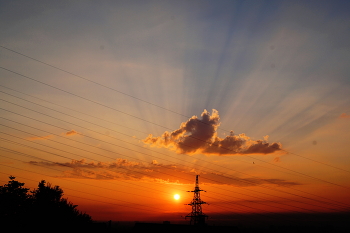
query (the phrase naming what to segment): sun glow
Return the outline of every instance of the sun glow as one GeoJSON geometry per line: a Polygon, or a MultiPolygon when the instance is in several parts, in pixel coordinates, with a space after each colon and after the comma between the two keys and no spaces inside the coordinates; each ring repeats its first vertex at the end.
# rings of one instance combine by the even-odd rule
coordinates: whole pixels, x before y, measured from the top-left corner
{"type": "Polygon", "coordinates": [[[179,200],[180,199],[180,195],[179,194],[175,194],[174,197],[175,200],[179,200]]]}

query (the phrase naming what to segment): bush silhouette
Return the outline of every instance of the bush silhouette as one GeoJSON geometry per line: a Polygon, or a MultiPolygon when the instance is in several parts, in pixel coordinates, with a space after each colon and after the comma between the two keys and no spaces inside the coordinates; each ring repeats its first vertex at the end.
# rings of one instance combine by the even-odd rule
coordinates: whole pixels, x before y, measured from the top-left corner
{"type": "Polygon", "coordinates": [[[43,180],[38,184],[38,188],[29,192],[29,189],[23,187],[25,183],[21,183],[15,180],[15,177],[10,176],[10,181],[6,184],[0,187],[0,222],[4,227],[4,224],[15,227],[17,229],[23,228],[28,229],[32,228],[35,229],[39,227],[39,229],[52,229],[53,227],[57,230],[63,229],[88,229],[92,223],[91,217],[87,214],[81,212],[76,209],[77,205],[74,205],[65,198],[63,198],[63,190],[58,186],[53,186],[43,180]]]}

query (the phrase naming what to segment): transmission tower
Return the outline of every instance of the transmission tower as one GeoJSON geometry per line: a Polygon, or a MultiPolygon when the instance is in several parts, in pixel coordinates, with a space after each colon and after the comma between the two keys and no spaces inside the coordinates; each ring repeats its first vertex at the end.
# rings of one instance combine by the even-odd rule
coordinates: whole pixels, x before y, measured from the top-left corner
{"type": "Polygon", "coordinates": [[[205,190],[201,190],[199,187],[198,176],[200,175],[196,175],[196,180],[195,189],[192,191],[186,191],[189,192],[193,192],[194,194],[193,201],[192,199],[191,203],[185,205],[191,205],[192,207],[192,212],[187,215],[185,219],[190,218],[190,225],[205,225],[205,219],[209,217],[203,213],[202,210],[202,204],[207,204],[207,203],[202,201],[200,197],[200,192],[205,190]]]}

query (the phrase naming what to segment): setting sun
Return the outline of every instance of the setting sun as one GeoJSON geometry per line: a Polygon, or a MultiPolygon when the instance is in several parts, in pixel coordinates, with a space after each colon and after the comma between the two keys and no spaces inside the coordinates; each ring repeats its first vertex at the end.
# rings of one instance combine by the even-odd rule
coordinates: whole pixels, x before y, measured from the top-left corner
{"type": "Polygon", "coordinates": [[[180,199],[180,195],[179,194],[175,194],[174,197],[175,200],[179,200],[180,199]]]}

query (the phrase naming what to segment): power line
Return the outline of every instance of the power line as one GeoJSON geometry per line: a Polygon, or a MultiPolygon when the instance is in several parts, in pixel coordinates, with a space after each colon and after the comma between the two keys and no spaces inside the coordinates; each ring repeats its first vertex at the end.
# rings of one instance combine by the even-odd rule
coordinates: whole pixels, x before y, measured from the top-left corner
{"type": "MultiPolygon", "coordinates": [[[[40,106],[48,108],[46,106],[44,106],[40,105],[40,106]]],[[[34,104],[35,104],[37,103],[34,103],[30,101],[28,101],[34,104]]],[[[60,112],[60,113],[65,114],[65,113],[60,112]]],[[[54,110],[50,108],[49,108],[48,109],[54,110]]],[[[14,97],[19,98],[15,96],[14,96],[14,97]]],[[[82,120],[79,118],[78,118],[78,119],[82,120]]],[[[7,94],[9,93],[4,93],[7,94]]],[[[296,190],[299,191],[301,190],[296,190]]],[[[12,96],[14,95],[10,95],[12,96]]],[[[22,100],[24,100],[23,98],[22,100]]],[[[25,101],[27,101],[26,99],[25,101]]],[[[56,111],[55,109],[54,111],[56,111]]],[[[73,117],[72,115],[71,117],[73,117]]],[[[13,89],[12,88],[12,90],[13,90],[13,89]]],[[[20,99],[21,99],[21,98],[20,97],[20,99]]],[[[37,105],[38,105],[39,104],[37,104],[37,105]]],[[[67,115],[67,114],[66,113],[66,115],[67,115]]],[[[69,116],[70,116],[70,115],[69,114],[69,116]]]]}
{"type": "MultiPolygon", "coordinates": [[[[51,154],[61,157],[63,157],[69,159],[73,159],[68,157],[67,157],[59,155],[55,153],[50,152],[41,150],[41,149],[34,148],[30,146],[24,145],[20,143],[15,143],[17,144],[34,149],[45,152],[51,154]]],[[[321,207],[313,204],[308,203],[304,203],[304,204],[313,205],[311,206],[321,207]]],[[[67,153],[74,154],[74,153],[64,151],[67,153]]],[[[56,148],[51,147],[49,148],[56,149],[58,148],[56,148]]],[[[10,136],[15,137],[17,136],[10,135],[10,136]]],[[[284,199],[290,200],[291,199],[283,198],[284,199]]],[[[328,204],[330,203],[320,202],[323,203],[328,204]]],[[[306,210],[308,209],[301,208],[301,209],[306,210]]],[[[335,209],[328,208],[328,209],[333,210],[335,209]]],[[[3,139],[7,141],[9,140],[7,139],[3,139]]],[[[41,145],[43,144],[35,143],[37,144],[41,145]]],[[[292,206],[290,205],[288,206],[294,207],[296,206],[292,206]]],[[[303,203],[304,202],[298,201],[301,203],[303,203]]],[[[236,193],[240,194],[236,191],[235,193],[236,193]]],[[[247,196],[251,196],[246,194],[245,194],[247,196]]],[[[68,164],[67,167],[70,167],[68,164]]],[[[113,170],[111,169],[106,169],[109,170],[113,170]]],[[[324,208],[326,207],[322,207],[320,208],[324,208]]],[[[58,150],[63,151],[59,149],[58,149],[58,150]]],[[[84,156],[79,156],[82,157],[84,156]]],[[[261,199],[263,198],[258,198],[261,199]]],[[[34,143],[36,142],[32,142],[34,143]]],[[[48,145],[47,147],[49,147],[48,145]]],[[[221,187],[220,189],[222,189],[221,187]]],[[[239,197],[238,199],[240,199],[239,197]]],[[[299,208],[298,206],[297,208],[299,208]]]]}
{"type": "MultiPolygon", "coordinates": [[[[296,171],[290,170],[294,172],[296,171]]],[[[318,178],[317,177],[317,179],[318,179],[318,178]]]]}
{"type": "MultiPolygon", "coordinates": [[[[257,208],[252,206],[248,206],[240,203],[241,204],[237,204],[237,205],[264,212],[262,213],[251,212],[251,214],[268,217],[270,218],[274,218],[273,216],[262,214],[265,213],[274,213],[269,211],[268,211],[257,208]]],[[[21,170],[33,173],[47,176],[46,174],[35,172],[24,169],[19,168],[11,166],[3,165],[5,166],[21,170]]],[[[101,197],[106,198],[108,197],[104,197],[100,195],[93,194],[86,192],[76,190],[72,189],[64,188],[66,189],[75,191],[91,195],[101,197]]],[[[68,180],[75,183],[79,183],[85,185],[96,187],[95,185],[92,185],[76,181],[68,180]]],[[[134,203],[128,202],[113,198],[107,198],[109,199],[125,202],[126,202],[129,204],[136,204],[134,203]]],[[[232,208],[227,208],[227,206],[215,205],[218,207],[222,209],[230,209],[232,208]]],[[[14,160],[24,162],[24,161],[5,156],[0,155],[2,157],[8,158],[14,160]]],[[[123,205],[122,205],[114,203],[104,202],[102,201],[103,203],[112,204],[120,206],[125,206],[123,205]]],[[[61,177],[53,177],[55,178],[67,180],[67,179],[65,179],[61,177]]],[[[94,199],[88,199],[89,200],[102,202],[94,199]]],[[[112,189],[102,188],[104,187],[102,187],[97,187],[100,188],[110,190],[112,189]]],[[[58,169],[50,168],[49,169],[57,170],[58,169]]],[[[81,198],[83,199],[87,199],[88,198],[81,198]]],[[[144,209],[142,208],[137,208],[140,209],[144,209]]],[[[216,213],[214,212],[209,212],[212,213],[216,213]]],[[[130,208],[131,207],[127,206],[125,207],[129,207],[130,208]]],[[[23,154],[20,152],[19,152],[19,153],[23,154]]],[[[5,174],[7,173],[2,173],[5,174]]],[[[69,195],[72,196],[74,195],[69,195]]],[[[147,207],[149,206],[144,206],[147,207]]]]}
{"type": "MultiPolygon", "coordinates": [[[[113,200],[116,201],[124,202],[130,204],[132,204],[132,208],[141,209],[141,210],[145,210],[147,209],[136,207],[142,205],[143,206],[148,207],[148,206],[143,205],[118,199],[106,197],[99,195],[81,191],[73,189],[68,188],[64,188],[67,189],[72,190],[78,192],[87,194],[113,200]]],[[[36,172],[21,168],[11,166],[2,164],[0,164],[2,166],[9,167],[13,169],[16,169],[32,173],[45,176],[49,176],[47,174],[36,172]]],[[[89,200],[91,200],[105,203],[110,204],[126,207],[131,207],[123,205],[109,202],[100,201],[92,199],[89,200]]],[[[152,206],[148,208],[153,210],[156,209],[160,210],[165,211],[165,210],[157,208],[157,207],[152,206]]],[[[2,157],[3,157],[19,161],[23,162],[23,161],[16,159],[0,155],[2,157]]],[[[82,183],[71,180],[63,179],[66,181],[68,181],[76,183],[82,183]]],[[[64,178],[53,177],[52,178],[62,179],[64,178]]],[[[86,199],[88,198],[79,197],[79,198],[86,199]]],[[[93,185],[86,184],[85,185],[91,186],[93,185]]],[[[1,172],[1,173],[6,174],[6,173],[1,172]]],[[[98,187],[101,188],[103,187],[98,187]]]]}
{"type": "MultiPolygon", "coordinates": [[[[113,130],[109,128],[99,125],[95,123],[90,122],[74,116],[64,113],[48,107],[46,106],[41,105],[25,99],[21,98],[17,96],[12,95],[5,92],[0,91],[1,92],[5,94],[9,95],[27,102],[40,106],[51,110],[65,115],[83,121],[109,130],[132,138],[138,138],[131,135],[128,135],[124,133],[118,132],[120,131],[113,130]]],[[[250,163],[250,162],[235,159],[238,161],[239,161],[251,164],[250,163]]],[[[184,144],[184,146],[191,147],[193,147],[192,146],[184,144]]],[[[93,116],[86,114],[85,115],[92,117],[94,117],[93,116]]],[[[17,104],[10,102],[8,102],[15,105],[17,104]]],[[[129,142],[123,141],[126,143],[130,144],[129,142]]],[[[17,105],[17,106],[23,107],[24,106],[17,105]]],[[[261,165],[256,165],[262,167],[264,167],[261,165]]],[[[34,111],[34,110],[29,109],[29,110],[34,111]]],[[[138,131],[139,130],[134,130],[136,131],[138,131]]],[[[172,156],[167,155],[170,157],[172,156]]],[[[73,108],[72,110],[74,111],[73,108]]],[[[3,101],[5,101],[4,99],[3,101]]],[[[52,104],[54,104],[53,102],[52,104]]],[[[26,109],[28,109],[27,107],[26,109]]],[[[40,114],[42,114],[41,112],[40,114]]],[[[98,119],[100,119],[99,117],[98,119]]],[[[130,129],[132,128],[128,128],[130,129]]],[[[173,156],[172,158],[174,158],[173,156]]],[[[271,169],[270,167],[269,169],[271,169]]],[[[135,129],[132,129],[133,130],[135,129]]]]}
{"type": "MultiPolygon", "coordinates": [[[[45,153],[53,155],[67,159],[72,160],[74,159],[66,156],[63,156],[56,153],[51,152],[40,149],[30,146],[10,140],[2,138],[0,138],[1,139],[9,142],[15,144],[25,147],[40,151],[45,153]]],[[[95,161],[99,163],[100,161],[83,156],[70,152],[59,149],[38,143],[30,141],[33,143],[53,149],[66,153],[67,153],[80,157],[89,159],[95,161]]],[[[151,189],[153,188],[143,186],[139,184],[135,184],[135,186],[140,187],[142,187],[147,189],[151,189]]],[[[2,132],[0,132],[0,133],[17,138],[21,139],[21,138],[2,132]]],[[[59,165],[61,166],[65,166],[71,168],[73,167],[68,165],[62,164],[59,165]]],[[[103,168],[103,169],[115,172],[113,169],[105,168],[103,168]]],[[[134,171],[132,172],[139,173],[144,175],[147,173],[137,172],[139,171],[134,171]]],[[[126,170],[130,170],[129,171],[131,170],[125,167],[122,169],[126,170]]],[[[30,157],[30,155],[27,155],[27,157],[30,157]]],[[[52,162],[54,165],[54,162],[53,161],[49,161],[52,162]]],[[[121,182],[128,183],[124,181],[123,181],[121,182]]],[[[41,158],[39,158],[42,160],[45,160],[41,158]]],[[[101,175],[102,177],[105,175],[101,175]]],[[[110,178],[108,177],[106,176],[106,178],[110,178]]],[[[163,191],[158,191],[161,192],[163,191]]]]}
{"type": "MultiPolygon", "coordinates": [[[[269,189],[276,190],[276,189],[271,188],[270,186],[269,189]]],[[[252,182],[247,181],[243,181],[245,182],[252,183],[252,182]]],[[[300,196],[300,195],[293,194],[293,195],[300,196]]],[[[72,138],[71,140],[73,140],[72,138]]],[[[295,188],[294,190],[296,190],[295,188]]],[[[280,191],[279,189],[278,191],[280,191]]],[[[299,191],[298,189],[297,191],[299,191]]],[[[5,118],[4,117],[4,119],[5,119],[5,118]]],[[[8,120],[8,119],[7,118],[7,120],[8,120]]],[[[74,141],[75,141],[75,140],[74,139],[74,141]]],[[[226,176],[226,178],[227,178],[227,177],[226,176]]],[[[254,184],[255,183],[253,183],[253,184],[254,184]]],[[[263,187],[264,187],[264,186],[263,185],[263,187]]],[[[307,193],[307,192],[306,191],[306,193],[307,193]]]]}
{"type": "MultiPolygon", "coordinates": [[[[342,170],[346,172],[350,172],[349,171],[339,168],[335,167],[331,165],[314,160],[310,159],[306,157],[300,156],[301,157],[308,159],[314,162],[322,163],[324,165],[332,167],[337,169],[342,170]]],[[[138,98],[135,99],[137,99],[146,103],[152,104],[153,105],[164,109],[174,113],[178,114],[182,116],[185,116],[183,115],[170,110],[164,108],[153,104],[138,98]]],[[[66,71],[63,70],[57,67],[55,67],[51,65],[44,63],[38,60],[34,59],[34,61],[35,60],[44,64],[60,70],[66,72],[66,71]]],[[[94,83],[108,88],[109,87],[93,82],[95,81],[90,80],[86,80],[94,83]]],[[[33,58],[29,57],[25,55],[22,54],[20,54],[29,58],[33,59],[33,58]]],[[[8,49],[9,50],[13,52],[15,52],[19,54],[18,52],[8,49]]],[[[288,152],[290,153],[298,156],[300,155],[298,155],[294,153],[288,152]]],[[[128,96],[134,98],[133,96],[126,94],[128,96]]],[[[0,47],[6,48],[2,46],[0,46],[0,47]]],[[[152,123],[152,124],[154,123],[150,122],[148,123],[152,123]]],[[[70,73],[70,74],[75,75],[71,73],[70,73]]],[[[296,171],[291,170],[294,172],[296,171]]],[[[82,78],[84,79],[83,76],[82,78]]],[[[123,94],[125,93],[120,93],[123,94]]],[[[1,66],[0,68],[2,68],[1,66]]],[[[5,70],[7,70],[6,68],[5,70]]],[[[286,151],[285,149],[284,151],[286,151]]],[[[68,73],[70,72],[67,72],[68,73]]]]}
{"type": "MultiPolygon", "coordinates": [[[[241,206],[258,210],[263,212],[264,213],[249,212],[245,211],[245,214],[251,214],[270,218],[274,219],[276,218],[272,215],[268,215],[273,213],[274,212],[267,211],[257,208],[250,206],[248,206],[243,204],[239,204],[237,205],[241,206]]],[[[111,205],[123,206],[124,207],[131,208],[135,209],[133,205],[133,207],[118,204],[114,202],[109,202],[88,198],[69,194],[70,197],[74,197],[91,201],[103,203],[111,205]]],[[[69,188],[66,188],[62,187],[66,190],[70,190],[94,196],[110,199],[114,201],[119,201],[126,202],[129,204],[133,204],[140,205],[135,203],[125,201],[118,199],[106,197],[99,195],[81,191],[69,188]]],[[[48,176],[45,174],[31,171],[11,166],[4,165],[4,166],[13,168],[28,172],[48,176]]],[[[76,181],[68,180],[72,182],[95,187],[96,186],[76,181]]],[[[221,209],[231,210],[231,208],[229,208],[225,205],[226,206],[216,205],[221,209]]],[[[220,212],[217,212],[211,211],[209,213],[214,214],[225,215],[220,212]]],[[[15,159],[0,155],[0,156],[19,161],[21,161],[22,160],[15,159]]],[[[236,215],[240,215],[242,216],[244,215],[236,212],[232,212],[236,215]]],[[[137,207],[136,209],[145,210],[148,211],[148,209],[141,208],[137,207]]],[[[67,179],[57,177],[51,177],[65,180],[67,179]]],[[[34,180],[22,177],[23,178],[28,180],[35,181],[34,180]]],[[[112,190],[105,188],[101,187],[97,187],[98,188],[106,189],[108,190],[112,190]]],[[[0,172],[0,173],[5,174],[7,173],[0,172]]],[[[155,208],[151,207],[153,211],[155,208]]],[[[163,209],[156,208],[156,209],[163,210],[163,209]]],[[[293,217],[294,220],[298,218],[293,217]]],[[[145,206],[146,208],[149,206],[145,206]]],[[[15,176],[18,177],[20,176],[15,176]]]]}
{"type": "MultiPolygon", "coordinates": [[[[83,80],[94,84],[113,91],[129,97],[148,104],[181,116],[188,118],[192,117],[177,112],[172,110],[142,99],[126,93],[111,87],[98,82],[92,80],[82,76],[58,67],[35,58],[24,54],[4,46],[0,45],[0,47],[7,50],[27,58],[50,67],[66,73],[70,75],[74,76],[83,80]]],[[[303,156],[292,152],[286,151],[285,149],[279,148],[275,148],[308,160],[314,162],[340,170],[350,173],[350,171],[342,168],[337,167],[333,165],[303,156]]],[[[63,90],[52,86],[31,78],[27,77],[25,77],[35,81],[36,81],[62,91],[69,93],[69,92],[63,90]]],[[[18,73],[2,67],[0,67],[1,68],[6,70],[17,74],[22,76],[24,76],[18,73]]],[[[147,121],[148,122],[164,128],[166,128],[166,127],[147,121]]],[[[208,124],[207,123],[197,119],[200,122],[204,124],[208,124]]],[[[230,130],[226,130],[221,128],[220,129],[227,132],[230,132],[230,130]]],[[[75,95],[76,96],[80,98],[82,98],[81,96],[75,95]]],[[[127,115],[134,117],[136,117],[128,114],[127,115]]],[[[265,161],[261,161],[265,163],[267,162],[265,161]]],[[[127,113],[123,112],[121,112],[125,114],[127,113]]]]}
{"type": "MultiPolygon", "coordinates": [[[[248,206],[243,204],[238,204],[239,206],[243,206],[248,208],[255,209],[259,211],[262,211],[266,213],[271,213],[273,212],[266,211],[252,206],[248,206]]],[[[111,190],[111,189],[104,188],[102,187],[98,187],[94,185],[86,184],[81,182],[69,180],[70,181],[75,183],[79,183],[81,184],[90,186],[104,189],[109,190],[111,190]]],[[[29,172],[30,172],[37,174],[44,175],[46,174],[31,171],[24,169],[18,168],[11,166],[6,166],[9,167],[14,168],[22,170],[29,172]]],[[[20,160],[5,156],[1,155],[0,156],[1,157],[3,157],[18,161],[25,162],[21,160],[20,160]]],[[[16,152],[19,154],[23,154],[21,155],[28,156],[25,154],[20,152],[16,152]]],[[[55,177],[55,178],[67,180],[61,177],[55,177]]],[[[95,195],[90,193],[84,192],[81,193],[86,193],[91,195],[95,195]]],[[[264,214],[259,213],[255,213],[255,214],[262,215],[264,214]]],[[[48,169],[56,170],[58,169],[50,168],[48,169]]],[[[123,201],[124,202],[130,203],[131,202],[123,201]]],[[[116,200],[121,201],[118,199],[113,199],[116,200]]],[[[220,205],[216,205],[219,207],[220,207],[220,205]]],[[[32,157],[36,157],[34,156],[29,156],[32,157]]],[[[116,191],[116,190],[114,190],[112,191],[116,191]]],[[[117,192],[121,192],[119,191],[117,191],[117,192]]],[[[87,178],[89,177],[84,177],[87,178]]],[[[80,192],[82,191],[77,191],[80,192]]],[[[99,196],[101,195],[96,195],[99,196]]],[[[39,157],[38,159],[40,159],[39,157]]]]}
{"type": "Polygon", "coordinates": [[[132,117],[136,119],[141,120],[166,129],[168,130],[172,130],[171,129],[158,124],[133,115],[125,112],[98,102],[81,96],[54,86],[41,81],[35,79],[25,75],[19,73],[5,68],[4,67],[0,67],[0,68],[12,73],[16,74],[20,76],[31,80],[36,82],[50,87],[68,94],[79,98],[93,103],[101,106],[112,110],[126,115],[132,117]]]}
{"type": "MultiPolygon", "coordinates": [[[[41,105],[25,99],[9,94],[5,92],[0,91],[1,92],[5,94],[9,95],[22,100],[39,106],[46,108],[59,113],[66,115],[71,117],[82,121],[85,122],[89,123],[93,125],[101,127],[105,129],[110,130],[117,133],[130,137],[134,137],[133,136],[125,134],[115,130],[113,130],[109,128],[99,125],[95,123],[90,122],[74,116],[64,113],[48,107],[46,106],[41,105]]],[[[242,160],[241,160],[239,160],[243,162],[250,163],[242,160]]],[[[124,142],[129,144],[129,142],[124,141],[124,142]]],[[[260,165],[259,165],[257,166],[264,167],[260,165]]],[[[12,104],[14,104],[13,102],[12,104]]],[[[22,105],[21,107],[23,107],[22,105]]],[[[88,116],[90,116],[89,114],[88,116]]],[[[186,144],[185,146],[187,146],[186,144]]]]}
{"type": "MultiPolygon", "coordinates": [[[[254,207],[247,206],[250,208],[254,208],[254,207]]],[[[5,157],[7,156],[2,156],[5,157]]],[[[33,156],[29,156],[32,157],[33,157],[33,156]]],[[[54,170],[56,170],[55,168],[54,170]]],[[[36,156],[34,156],[34,157],[35,157],[36,156]]],[[[11,159],[12,159],[12,158],[11,157],[11,159]]],[[[244,206],[244,205],[243,204],[243,206],[244,206]]],[[[257,208],[255,208],[255,209],[256,209],[257,208]]],[[[258,210],[259,210],[259,209],[258,208],[258,210]]]]}
{"type": "MultiPolygon", "coordinates": [[[[40,98],[37,97],[20,91],[4,86],[0,84],[1,87],[5,88],[10,90],[39,100],[44,102],[64,108],[70,111],[73,111],[86,116],[91,117],[98,120],[107,122],[108,123],[115,125],[135,131],[143,133],[148,134],[148,132],[144,132],[137,129],[128,127],[124,125],[115,123],[116,122],[109,121],[105,119],[88,114],[85,113],[72,108],[67,107],[53,102],[40,98]]],[[[39,104],[36,103],[19,97],[2,91],[0,91],[1,92],[3,93],[28,102],[39,105],[39,104]]],[[[40,105],[41,106],[61,113],[62,112],[53,109],[46,106],[40,105]]],[[[64,114],[68,115],[65,113],[64,113],[64,114]]]]}
{"type": "MultiPolygon", "coordinates": [[[[31,155],[17,151],[12,150],[8,148],[2,147],[0,147],[1,150],[7,152],[25,157],[33,158],[41,160],[50,163],[54,163],[54,161],[49,160],[41,158],[31,155]]],[[[75,181],[73,182],[78,183],[90,186],[95,188],[99,188],[111,191],[113,191],[130,195],[145,197],[147,196],[136,193],[132,193],[114,189],[98,186],[95,185],[82,183],[82,182],[75,181]]],[[[157,193],[162,192],[167,194],[171,193],[155,189],[151,187],[147,187],[137,184],[135,189],[140,189],[144,188],[148,190],[149,191],[157,193]]],[[[102,174],[100,176],[106,178],[102,181],[111,184],[112,186],[115,185],[111,182],[108,182],[109,177],[102,174]]],[[[62,170],[53,168],[54,167],[46,167],[49,169],[57,171],[62,172],[62,170]]],[[[65,164],[60,164],[60,166],[69,168],[73,168],[69,165],[65,164]]],[[[91,177],[85,176],[80,174],[81,177],[87,179],[92,179],[91,177]]],[[[57,156],[61,156],[50,152],[44,151],[42,151],[48,153],[46,154],[51,154],[57,156]]],[[[127,182],[120,180],[119,179],[120,182],[127,183],[127,182]]],[[[19,160],[17,161],[20,161],[25,163],[25,161],[19,160]]],[[[86,171],[90,171],[92,170],[86,169],[86,171]]],[[[3,157],[9,158],[10,157],[2,156],[3,157]]],[[[120,187],[120,185],[124,186],[122,184],[118,184],[120,187]]],[[[153,197],[146,197],[149,198],[155,198],[153,197]]],[[[125,186],[129,188],[128,186],[124,185],[125,186]]],[[[12,142],[10,143],[14,143],[16,142],[12,142]]],[[[31,148],[34,149],[36,148],[31,148]]]]}
{"type": "MultiPolygon", "coordinates": [[[[99,103],[95,101],[91,100],[61,89],[45,83],[29,77],[18,73],[7,69],[2,67],[0,67],[1,68],[19,75],[20,76],[27,78],[59,90],[72,95],[83,99],[89,101],[103,106],[125,114],[129,116],[132,116],[138,119],[140,119],[146,122],[151,123],[164,128],[169,129],[169,128],[160,125],[138,117],[132,115],[116,109],[99,103]]],[[[270,163],[258,158],[254,158],[254,159],[271,165],[277,167],[300,174],[301,175],[307,176],[307,177],[326,182],[328,182],[321,179],[290,169],[274,164],[270,163]]],[[[219,147],[225,149],[230,151],[230,149],[229,148],[221,147],[219,147]]],[[[346,187],[344,188],[350,189],[349,187],[347,187],[340,185],[342,187],[346,187]]],[[[3,101],[11,103],[10,101],[1,100],[3,101]]],[[[252,156],[246,155],[244,156],[249,157],[251,157],[252,156]]],[[[200,139],[193,137],[194,138],[198,140],[200,140],[200,139]]],[[[36,112],[38,111],[30,110],[36,112]]],[[[47,114],[39,113],[45,115],[47,114]]],[[[50,117],[55,118],[55,117],[50,116],[50,117]]],[[[13,102],[12,104],[16,105],[13,102]]],[[[24,108],[26,107],[21,106],[24,108]]],[[[18,106],[20,106],[21,105],[17,105],[18,106]]],[[[329,182],[329,183],[333,183],[331,182],[329,182]]],[[[339,169],[342,170],[344,169],[339,169]]]]}
{"type": "Polygon", "coordinates": [[[43,64],[48,66],[66,73],[71,75],[89,82],[100,86],[124,95],[137,100],[148,104],[162,109],[173,113],[181,116],[189,118],[188,116],[184,115],[174,111],[161,106],[155,104],[137,97],[133,96],[121,91],[116,89],[100,83],[92,80],[73,73],[58,67],[44,62],[24,54],[0,45],[0,47],[7,50],[25,57],[43,64]]]}
{"type": "MultiPolygon", "coordinates": [[[[100,133],[94,130],[89,129],[70,122],[68,122],[64,120],[36,111],[20,105],[12,103],[12,102],[1,99],[0,100],[1,100],[14,105],[18,106],[37,113],[56,119],[63,121],[63,122],[71,124],[93,132],[96,133],[100,134],[107,137],[113,138],[118,140],[123,141],[123,140],[118,139],[114,137],[100,133]]],[[[350,189],[349,187],[341,185],[331,182],[315,177],[296,171],[273,164],[271,165],[273,165],[286,170],[291,171],[304,176],[320,181],[334,185],[348,189],[350,189]]],[[[138,153],[140,153],[136,151],[116,144],[104,141],[106,143],[116,146],[133,151],[138,153]]],[[[93,138],[93,139],[101,141],[102,140],[86,135],[85,134],[86,137],[93,138]]],[[[55,126],[54,125],[40,121],[40,122],[53,126],[55,126]]],[[[25,117],[38,121],[40,120],[38,120],[25,116],[25,117]]],[[[11,112],[11,111],[1,108],[0,109],[11,112]]],[[[135,146],[140,147],[138,145],[132,144],[135,146]]],[[[256,159],[264,162],[266,162],[265,161],[258,159],[256,159]]],[[[124,141],[126,143],[131,144],[128,142],[124,141]]],[[[58,128],[62,128],[63,129],[62,127],[58,127],[58,128]]],[[[67,130],[69,129],[65,129],[63,130],[67,130]]],[[[144,149],[144,147],[141,147],[142,148],[144,149]]],[[[22,114],[17,114],[20,115],[22,114]]],[[[82,133],[77,133],[80,134],[82,133]]]]}
{"type": "MultiPolygon", "coordinates": [[[[33,143],[39,144],[40,146],[41,144],[34,142],[31,141],[33,143]]],[[[19,131],[26,132],[22,130],[19,130],[19,131]]],[[[3,119],[9,120],[9,119],[3,118],[3,119]]],[[[230,178],[230,177],[225,177],[225,178],[230,178]]],[[[49,132],[46,132],[52,134],[52,133],[49,132]]],[[[46,144],[45,146],[49,147],[46,144]]],[[[47,139],[52,141],[51,139],[47,139]]],[[[69,139],[75,141],[75,140],[71,139],[69,139]]],[[[300,195],[296,195],[300,197],[300,195]]],[[[10,128],[13,128],[14,129],[13,127],[10,127],[10,128]]],[[[9,126],[6,126],[6,127],[9,127],[9,126]]],[[[70,153],[70,152],[67,152],[67,153],[70,153]]],[[[285,192],[285,193],[288,193],[288,192],[285,192]]],[[[302,197],[305,198],[305,197],[301,196],[302,197]]],[[[311,199],[311,200],[314,200],[314,199],[311,199]]],[[[11,122],[12,120],[10,120],[11,122]]],[[[59,142],[57,142],[58,144],[59,142]]],[[[61,145],[62,143],[60,143],[61,145]]],[[[79,147],[78,149],[80,149],[79,147]]],[[[269,189],[271,189],[271,187],[269,189]]],[[[278,191],[280,191],[279,189],[278,191]]],[[[18,130],[18,129],[15,129],[18,130]]],[[[272,189],[275,190],[275,189],[272,189]]],[[[292,194],[295,195],[295,194],[292,194]]],[[[18,122],[17,123],[18,123],[18,122]]],[[[4,125],[5,126],[5,125],[4,125]]],[[[37,128],[36,128],[37,129],[37,128]]],[[[42,131],[42,130],[41,130],[42,131]]],[[[28,132],[27,132],[28,133],[28,132]]],[[[37,135],[36,135],[37,136],[37,135]]],[[[61,136],[60,136],[61,137],[61,136]]],[[[80,142],[81,143],[81,142],[80,142]]],[[[62,151],[62,150],[61,150],[62,151]]],[[[79,155],[78,155],[79,156],[79,155]]],[[[290,193],[289,193],[290,194],[290,193]]],[[[309,199],[310,199],[310,198],[309,199]]]]}

